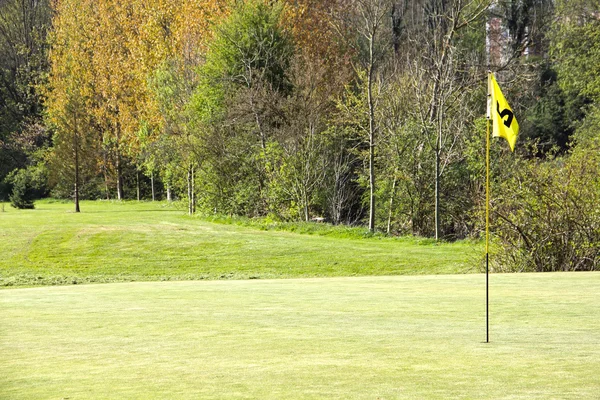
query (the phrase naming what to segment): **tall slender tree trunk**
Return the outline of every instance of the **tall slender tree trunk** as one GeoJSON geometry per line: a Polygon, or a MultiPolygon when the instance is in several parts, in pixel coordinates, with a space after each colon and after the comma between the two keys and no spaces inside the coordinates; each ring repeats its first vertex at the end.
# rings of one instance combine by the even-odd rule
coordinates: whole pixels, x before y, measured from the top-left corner
{"type": "Polygon", "coordinates": [[[104,161],[102,170],[103,170],[105,188],[106,200],[110,200],[110,194],[109,181],[107,167],[108,164],[107,155],[106,151],[103,151],[103,161],[104,161]]]}
{"type": "Polygon", "coordinates": [[[442,84],[444,80],[444,75],[447,71],[449,67],[448,60],[452,53],[451,46],[458,24],[458,18],[453,18],[451,26],[443,38],[440,49],[441,53],[436,67],[434,83],[432,94],[431,111],[429,115],[429,121],[437,124],[437,135],[435,149],[435,208],[434,214],[435,220],[435,241],[439,240],[440,236],[440,221],[441,217],[440,202],[441,171],[440,167],[441,161],[441,154],[443,146],[442,135],[443,137],[443,103],[440,91],[446,90],[442,84]]]}
{"type": "Polygon", "coordinates": [[[124,199],[123,181],[122,170],[122,162],[120,150],[121,124],[118,121],[116,124],[116,162],[117,184],[117,197],[119,201],[124,199]]]}
{"type": "Polygon", "coordinates": [[[374,170],[375,148],[375,114],[372,90],[374,69],[375,60],[374,59],[374,31],[369,38],[369,59],[368,82],[368,96],[369,118],[369,180],[370,192],[369,201],[370,205],[369,216],[369,231],[374,232],[375,228],[375,174],[374,170]]]}
{"type": "Polygon", "coordinates": [[[192,178],[191,183],[192,203],[191,202],[192,210],[192,214],[195,214],[196,209],[196,205],[195,186],[195,168],[193,164],[191,168],[191,172],[192,178]]]}
{"type": "Polygon", "coordinates": [[[393,205],[395,196],[397,180],[397,172],[398,168],[396,167],[394,171],[394,175],[392,187],[390,196],[389,205],[388,215],[387,226],[387,231],[386,229],[387,234],[389,234],[391,230],[391,225],[393,205]]]}
{"type": "Polygon", "coordinates": [[[191,162],[188,167],[188,180],[187,178],[188,184],[188,214],[192,216],[195,212],[195,186],[194,188],[195,183],[195,179],[194,175],[196,170],[191,162]]]}
{"type": "Polygon", "coordinates": [[[439,98],[439,87],[442,75],[442,72],[438,69],[434,83],[432,94],[431,107],[429,115],[429,121],[436,126],[435,130],[436,134],[436,139],[434,148],[435,154],[435,165],[434,188],[434,236],[436,241],[439,240],[440,214],[440,159],[442,147],[442,143],[441,106],[439,98]]]}
{"type": "Polygon", "coordinates": [[[108,183],[108,177],[105,173],[105,188],[106,200],[110,200],[110,191],[108,183]]]}
{"type": "Polygon", "coordinates": [[[169,202],[173,201],[172,200],[171,183],[167,181],[166,188],[167,201],[169,202]]]}
{"type": "Polygon", "coordinates": [[[75,171],[74,194],[75,212],[78,213],[80,212],[79,197],[79,182],[80,178],[79,173],[79,146],[78,133],[76,132],[74,136],[75,171]]]}
{"type": "Polygon", "coordinates": [[[439,93],[439,88],[442,72],[438,70],[436,74],[432,94],[431,107],[429,115],[429,121],[436,126],[435,130],[436,138],[434,149],[435,154],[434,199],[434,236],[436,241],[439,239],[440,201],[439,197],[440,193],[440,158],[442,146],[442,129],[440,120],[441,116],[440,114],[439,93]]]}
{"type": "Polygon", "coordinates": [[[152,170],[151,173],[151,181],[152,199],[153,203],[155,200],[155,192],[154,179],[154,175],[152,170]]]}
{"type": "Polygon", "coordinates": [[[120,151],[117,147],[116,158],[116,162],[117,184],[117,199],[122,201],[124,197],[123,188],[122,165],[120,151]]]}
{"type": "Polygon", "coordinates": [[[443,144],[443,105],[440,103],[436,109],[437,117],[437,122],[436,155],[435,180],[435,241],[439,240],[440,236],[441,216],[440,204],[441,190],[441,177],[442,173],[441,166],[441,159],[443,144]]]}
{"type": "Polygon", "coordinates": [[[136,183],[137,199],[138,203],[141,199],[141,194],[140,181],[139,170],[136,169],[136,183]]]}
{"type": "Polygon", "coordinates": [[[436,148],[435,155],[436,156],[435,163],[435,219],[435,241],[439,240],[440,226],[440,163],[441,141],[441,132],[438,132],[438,139],[436,144],[436,148]]]}
{"type": "Polygon", "coordinates": [[[193,214],[192,207],[192,172],[191,165],[192,164],[188,165],[187,183],[188,205],[188,214],[191,215],[193,214]]]}
{"type": "Polygon", "coordinates": [[[309,219],[308,198],[306,190],[303,190],[303,199],[304,207],[303,205],[305,220],[306,223],[307,221],[308,223],[309,219]]]}

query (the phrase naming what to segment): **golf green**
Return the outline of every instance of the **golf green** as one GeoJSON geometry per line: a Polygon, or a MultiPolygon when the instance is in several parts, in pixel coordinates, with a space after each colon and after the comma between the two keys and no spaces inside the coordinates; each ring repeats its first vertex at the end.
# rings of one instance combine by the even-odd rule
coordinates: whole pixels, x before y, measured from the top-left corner
{"type": "Polygon", "coordinates": [[[558,273],[491,275],[491,343],[485,343],[485,276],[478,274],[458,275],[181,282],[127,283],[0,290],[0,399],[255,399],[322,398],[392,399],[396,398],[597,399],[600,388],[600,273],[558,273]]]}

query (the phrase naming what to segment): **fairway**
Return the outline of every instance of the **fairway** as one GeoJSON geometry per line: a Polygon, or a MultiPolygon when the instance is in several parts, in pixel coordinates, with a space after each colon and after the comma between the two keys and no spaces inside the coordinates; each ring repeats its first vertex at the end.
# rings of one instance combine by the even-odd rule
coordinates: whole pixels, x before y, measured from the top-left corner
{"type": "Polygon", "coordinates": [[[491,343],[485,344],[484,275],[457,275],[230,281],[129,283],[0,290],[0,398],[5,399],[234,399],[345,398],[368,399],[420,398],[561,399],[597,399],[600,391],[600,273],[491,275],[491,343]]]}
{"type": "Polygon", "coordinates": [[[246,279],[417,274],[447,274],[479,271],[482,250],[481,243],[468,241],[438,244],[413,238],[386,238],[380,237],[352,238],[301,234],[283,231],[268,231],[242,226],[212,223],[187,216],[185,212],[165,202],[120,202],[90,201],[82,202],[82,213],[75,214],[71,203],[42,201],[32,210],[16,210],[10,207],[0,214],[0,286],[18,286],[72,284],[103,282],[219,279],[246,279]]]}

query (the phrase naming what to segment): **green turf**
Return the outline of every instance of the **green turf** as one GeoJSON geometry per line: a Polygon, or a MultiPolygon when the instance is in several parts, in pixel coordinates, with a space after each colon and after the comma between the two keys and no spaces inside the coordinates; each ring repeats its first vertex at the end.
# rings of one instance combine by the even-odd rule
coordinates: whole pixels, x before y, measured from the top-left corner
{"type": "Polygon", "coordinates": [[[597,399],[600,392],[600,273],[563,273],[491,275],[491,343],[484,344],[484,276],[479,274],[457,275],[230,281],[129,283],[0,290],[0,399],[309,399],[314,398],[349,399],[597,399]]]}
{"type": "Polygon", "coordinates": [[[164,203],[112,202],[82,202],[82,214],[73,213],[73,204],[47,201],[36,203],[36,209],[19,211],[8,207],[0,215],[0,286],[15,286],[127,281],[272,278],[458,273],[476,271],[479,266],[476,260],[482,249],[479,243],[465,242],[438,244],[412,238],[350,238],[261,230],[257,228],[213,223],[189,217],[184,212],[164,203]]]}

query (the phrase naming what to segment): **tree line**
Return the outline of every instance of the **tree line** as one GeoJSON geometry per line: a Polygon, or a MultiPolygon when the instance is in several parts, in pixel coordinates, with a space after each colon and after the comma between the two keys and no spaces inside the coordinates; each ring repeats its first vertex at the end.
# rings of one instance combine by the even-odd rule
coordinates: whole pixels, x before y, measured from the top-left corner
{"type": "Polygon", "coordinates": [[[182,201],[190,213],[263,216],[279,220],[310,220],[318,216],[334,224],[365,225],[371,231],[452,239],[480,236],[485,193],[485,117],[487,70],[495,72],[522,128],[514,155],[501,141],[492,143],[492,218],[498,256],[497,269],[524,270],[595,269],[598,262],[598,130],[600,6],[597,0],[279,0],[216,1],[212,0],[4,0],[0,7],[0,197],[22,208],[33,207],[33,198],[47,196],[73,199],[78,212],[80,199],[164,199],[182,201]]]}

